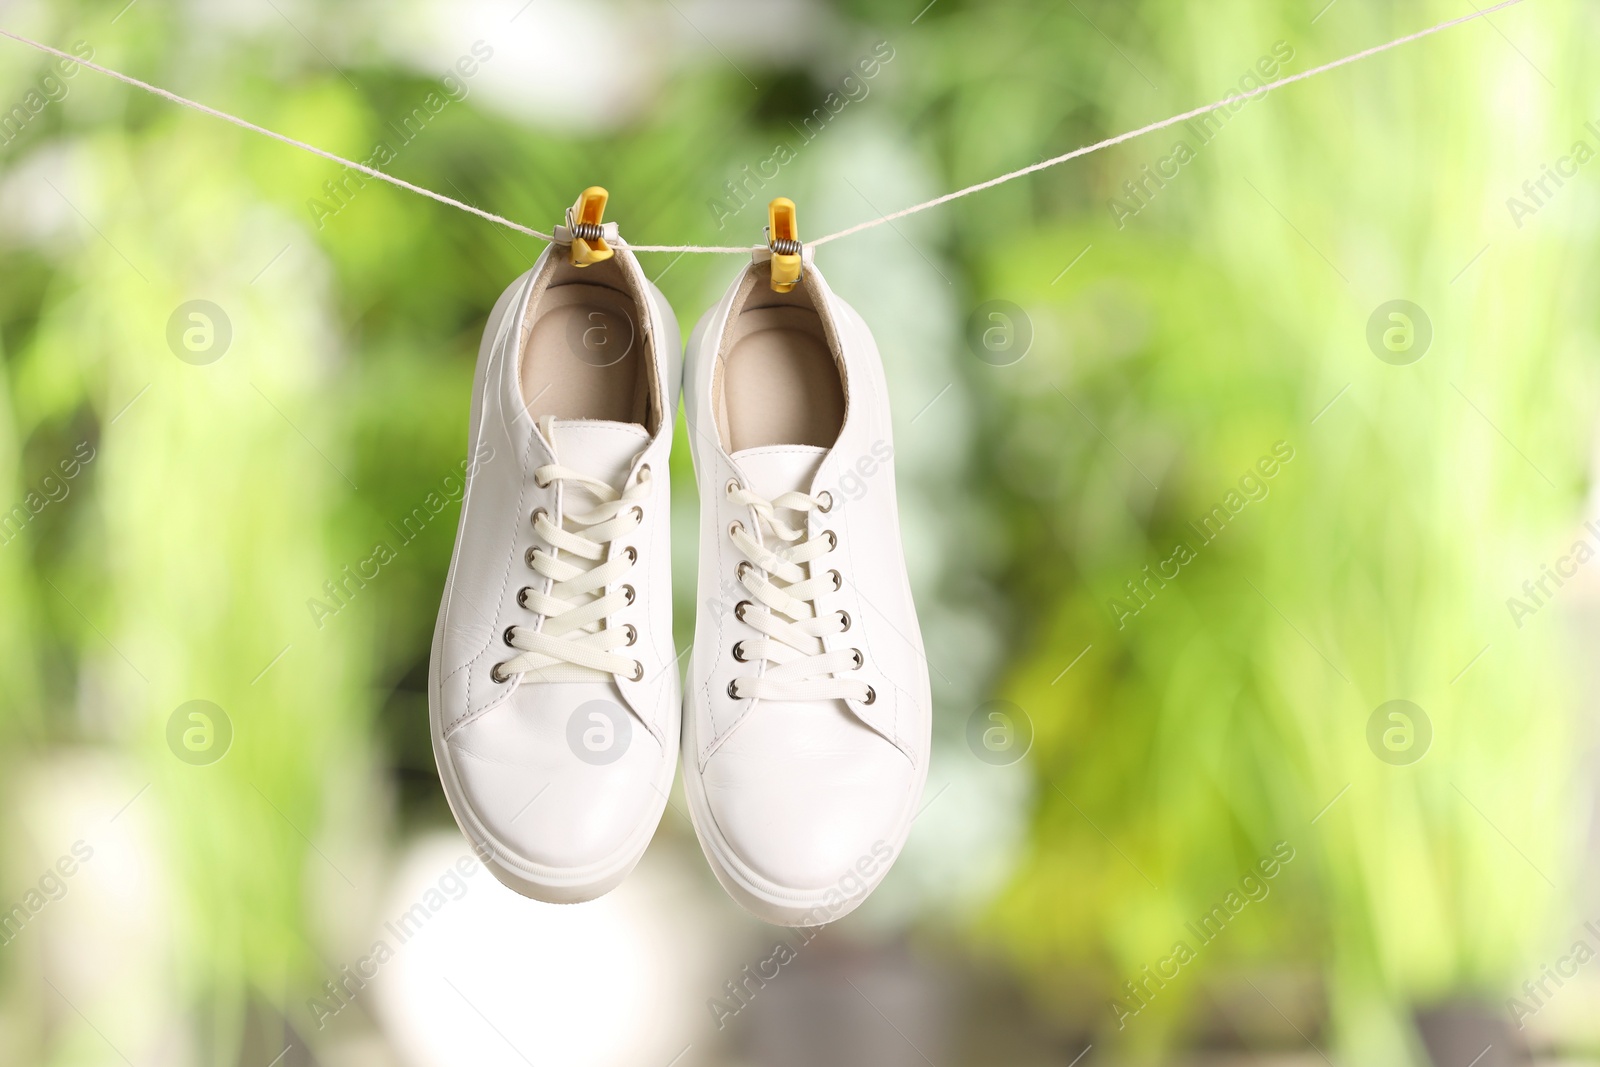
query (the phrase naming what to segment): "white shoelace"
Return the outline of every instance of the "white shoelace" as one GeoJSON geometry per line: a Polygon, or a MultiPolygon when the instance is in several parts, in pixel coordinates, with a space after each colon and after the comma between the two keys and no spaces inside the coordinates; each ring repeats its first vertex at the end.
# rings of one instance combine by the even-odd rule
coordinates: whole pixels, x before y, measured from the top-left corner
{"type": "Polygon", "coordinates": [[[831,531],[801,542],[806,522],[795,529],[776,516],[778,508],[805,514],[813,510],[825,512],[832,508],[831,494],[784,493],[770,501],[730,481],[727,494],[733,503],[751,508],[758,516],[758,534],[763,527],[784,544],[774,551],[736,522],[729,529],[733,543],[749,560],[738,565],[737,579],[755,600],[739,602],[735,610],[739,618],[762,636],[737,642],[732,653],[737,660],[766,667],[758,675],[735,677],[728,690],[735,699],[786,701],[846,699],[872,704],[877,698],[872,686],[858,679],[832,676],[861,669],[864,661],[860,650],[849,648],[824,651],[822,636],[846,632],[852,624],[848,614],[839,610],[818,617],[815,598],[838,589],[843,579],[836,569],[809,576],[807,565],[837,548],[837,536],[831,531]]]}
{"type": "MultiPolygon", "coordinates": [[[[633,547],[606,560],[611,543],[639,528],[643,511],[635,502],[649,495],[650,466],[642,465],[634,482],[619,494],[611,485],[556,462],[536,469],[533,476],[541,487],[563,482],[562,525],[552,521],[544,508],[534,511],[532,519],[536,536],[560,553],[591,562],[587,567],[537,547],[530,550],[526,562],[538,575],[552,582],[547,591],[525,586],[517,593],[520,605],[542,617],[537,626],[511,626],[505,632],[506,643],[522,653],[494,667],[497,681],[521,674],[523,682],[558,682],[589,681],[617,676],[638,680],[645,674],[642,662],[612,651],[633,644],[638,636],[633,626],[612,627],[607,618],[634,601],[636,591],[628,584],[606,593],[606,587],[630,572],[638,558],[633,547]],[[566,498],[576,488],[586,491],[599,502],[587,512],[574,511],[566,498]]],[[[553,425],[547,416],[541,425],[554,450],[553,425]]]]}

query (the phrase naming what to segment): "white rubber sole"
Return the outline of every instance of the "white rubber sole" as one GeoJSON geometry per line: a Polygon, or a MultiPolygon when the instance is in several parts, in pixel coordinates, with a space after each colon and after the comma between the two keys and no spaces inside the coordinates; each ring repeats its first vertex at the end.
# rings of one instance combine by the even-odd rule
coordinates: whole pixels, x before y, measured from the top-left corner
{"type": "MultiPolygon", "coordinates": [[[[497,880],[521,895],[547,903],[568,904],[590,901],[617,887],[642,859],[665,811],[677,764],[670,747],[680,734],[681,690],[674,693],[670,721],[664,725],[662,767],[653,785],[661,800],[646,811],[633,833],[610,855],[592,864],[570,869],[540,864],[520,856],[487,827],[470,805],[455,773],[443,732],[438,690],[440,655],[456,563],[453,557],[430,650],[428,695],[432,744],[442,789],[459,828],[472,844],[476,855],[497,880]]],[[[506,317],[520,307],[527,274],[514,281],[497,301],[484,331],[474,375],[468,441],[477,441],[489,355],[506,317]]],[[[669,418],[675,422],[681,381],[681,349],[675,336],[661,338],[659,343],[670,344],[677,355],[668,359],[669,418]]],[[[649,294],[663,309],[668,309],[664,296],[651,284],[649,294]]],[[[467,512],[464,504],[455,542],[458,546],[467,512]]],[[[672,685],[680,684],[674,673],[672,685]]]]}

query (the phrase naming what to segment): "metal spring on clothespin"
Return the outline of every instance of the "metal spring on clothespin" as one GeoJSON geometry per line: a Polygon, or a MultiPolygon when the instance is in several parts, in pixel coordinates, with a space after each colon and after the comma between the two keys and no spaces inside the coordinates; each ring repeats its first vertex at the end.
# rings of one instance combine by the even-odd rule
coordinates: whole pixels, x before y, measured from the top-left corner
{"type": "Polygon", "coordinates": [[[771,257],[771,288],[777,292],[790,292],[798,282],[801,274],[803,244],[798,238],[796,209],[794,201],[780,196],[769,203],[769,224],[766,231],[771,257]]]}
{"type": "Polygon", "coordinates": [[[583,267],[612,258],[614,252],[604,240],[602,218],[609,195],[606,188],[596,186],[585,189],[576,202],[566,213],[566,223],[571,239],[568,262],[577,267],[583,267]]]}

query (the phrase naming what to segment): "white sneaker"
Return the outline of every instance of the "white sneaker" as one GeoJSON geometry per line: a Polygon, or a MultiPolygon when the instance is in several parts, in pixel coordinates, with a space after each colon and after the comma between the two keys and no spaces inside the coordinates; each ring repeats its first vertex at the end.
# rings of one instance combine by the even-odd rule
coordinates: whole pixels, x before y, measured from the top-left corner
{"type": "Polygon", "coordinates": [[[818,926],[849,913],[881,882],[908,835],[925,782],[930,749],[931,699],[926,663],[902,553],[892,465],[892,430],[885,377],[873,338],[861,316],[831,292],[806,251],[798,283],[789,292],[774,292],[770,253],[763,249],[695,328],[686,357],[685,398],[701,505],[699,612],[684,711],[683,752],[687,798],[702,848],[725,889],[752,913],[774,924],[818,926]],[[838,487],[864,460],[875,468],[864,495],[847,500],[838,487]]]}
{"type": "Polygon", "coordinates": [[[681,374],[676,319],[611,224],[598,224],[605,191],[589,190],[534,267],[501,295],[482,339],[471,406],[469,473],[455,548],[432,647],[429,693],[434,749],[443,787],[458,823],[496,877],[520,893],[553,903],[595,898],[618,884],[642,856],[661,817],[672,780],[679,737],[679,687],[671,629],[668,460],[681,374]]]}

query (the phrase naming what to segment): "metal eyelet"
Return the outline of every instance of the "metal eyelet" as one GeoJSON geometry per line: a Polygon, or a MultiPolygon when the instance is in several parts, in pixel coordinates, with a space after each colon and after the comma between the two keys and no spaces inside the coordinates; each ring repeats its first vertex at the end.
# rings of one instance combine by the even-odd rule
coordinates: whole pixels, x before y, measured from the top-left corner
{"type": "Polygon", "coordinates": [[[837,550],[838,538],[835,532],[831,530],[825,530],[822,535],[829,541],[829,551],[837,550]]]}
{"type": "Polygon", "coordinates": [[[743,531],[743,522],[735,521],[728,526],[728,533],[731,539],[735,536],[735,531],[743,531]]]}
{"type": "Polygon", "coordinates": [[[740,489],[738,482],[734,479],[730,479],[726,484],[725,489],[726,494],[730,497],[740,489]]]}
{"type": "Polygon", "coordinates": [[[637,550],[631,546],[627,546],[624,550],[624,553],[630,563],[637,563],[637,550]]]}
{"type": "Polygon", "coordinates": [[[514,647],[513,642],[515,626],[508,626],[503,633],[503,640],[506,645],[514,647]]]}
{"type": "Polygon", "coordinates": [[[530,569],[535,568],[535,560],[539,550],[537,547],[530,547],[525,554],[525,562],[530,569]]]}
{"type": "Polygon", "coordinates": [[[831,512],[834,505],[834,499],[832,493],[826,490],[818,496],[818,510],[823,513],[831,512]],[[822,497],[826,497],[828,502],[824,506],[820,501],[822,497]]]}
{"type": "Polygon", "coordinates": [[[634,660],[634,672],[630,679],[635,682],[641,681],[644,677],[645,671],[644,666],[640,660],[634,660]]]}
{"type": "Polygon", "coordinates": [[[743,652],[742,641],[734,643],[732,650],[732,655],[735,661],[743,663],[747,661],[744,656],[743,652]]]}
{"type": "Polygon", "coordinates": [[[526,601],[527,596],[534,591],[531,587],[522,587],[518,592],[516,599],[519,606],[529,610],[526,601]]]}
{"type": "Polygon", "coordinates": [[[551,483],[547,480],[542,480],[536,472],[534,478],[535,484],[540,488],[548,488],[551,483]]]}
{"type": "Polygon", "coordinates": [[[865,699],[862,703],[866,705],[871,705],[875,703],[876,699],[876,693],[872,686],[868,685],[867,690],[867,695],[865,699]]]}
{"type": "Polygon", "coordinates": [[[754,605],[751,601],[745,600],[737,603],[734,608],[734,613],[737,619],[742,622],[745,621],[744,616],[744,610],[754,605]]]}
{"type": "Polygon", "coordinates": [[[842,629],[838,632],[847,632],[851,626],[851,617],[845,610],[838,610],[837,615],[841,618],[842,624],[842,629]]]}
{"type": "Polygon", "coordinates": [[[754,569],[752,564],[748,561],[741,561],[736,568],[736,579],[743,582],[747,573],[754,569]]]}
{"type": "Polygon", "coordinates": [[[630,585],[625,585],[621,588],[626,597],[626,603],[630,605],[634,602],[636,594],[634,587],[630,585]]]}
{"type": "Polygon", "coordinates": [[[642,465],[639,469],[637,477],[642,481],[650,477],[651,473],[651,466],[647,463],[642,465]]]}
{"type": "Polygon", "coordinates": [[[644,512],[642,507],[635,505],[630,510],[637,523],[642,523],[644,518],[644,512]]]}
{"type": "Polygon", "coordinates": [[[538,520],[542,517],[548,514],[545,508],[537,508],[530,514],[530,522],[533,526],[537,527],[538,520]]]}
{"type": "Polygon", "coordinates": [[[497,663],[492,666],[490,673],[492,680],[498,684],[504,684],[510,680],[511,676],[502,672],[505,663],[497,663]]]}
{"type": "Polygon", "coordinates": [[[832,576],[834,585],[834,591],[839,591],[842,587],[842,577],[839,571],[835,570],[830,570],[828,573],[832,576]]]}
{"type": "Polygon", "coordinates": [[[729,697],[736,700],[741,699],[736,692],[737,678],[729,683],[726,691],[729,697]]]}
{"type": "Polygon", "coordinates": [[[625,646],[632,646],[636,643],[637,637],[637,629],[631,624],[624,624],[624,629],[628,636],[625,646]]]}
{"type": "Polygon", "coordinates": [[[864,657],[861,651],[855,647],[850,650],[854,661],[854,669],[860,670],[864,665],[864,657]]]}

